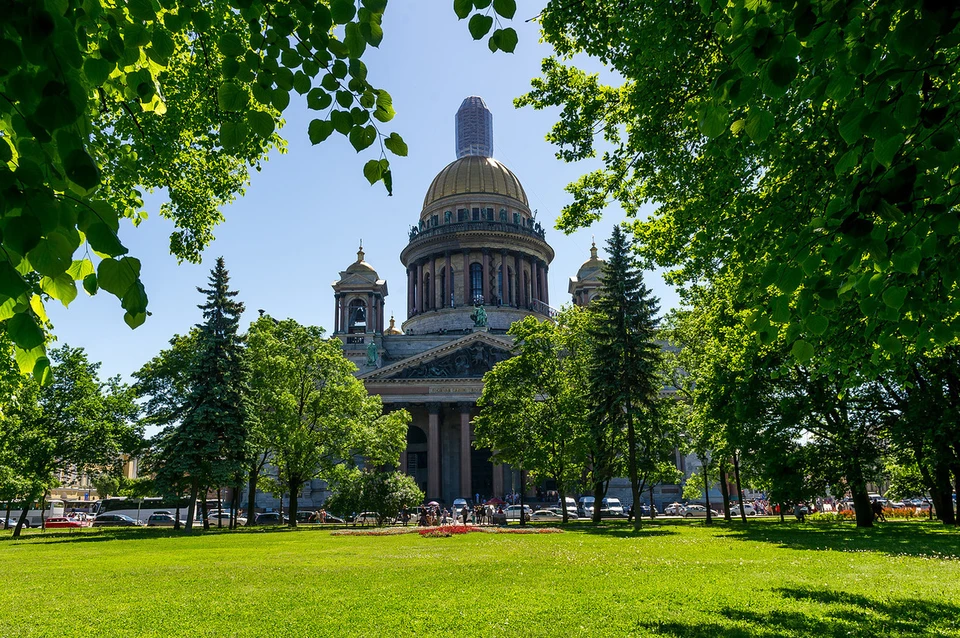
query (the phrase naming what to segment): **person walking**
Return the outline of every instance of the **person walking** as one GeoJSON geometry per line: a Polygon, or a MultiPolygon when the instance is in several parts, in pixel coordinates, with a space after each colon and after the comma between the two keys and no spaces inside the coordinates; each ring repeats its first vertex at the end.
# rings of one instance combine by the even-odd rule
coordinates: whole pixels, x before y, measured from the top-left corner
{"type": "Polygon", "coordinates": [[[878,521],[886,522],[886,520],[883,511],[883,505],[878,499],[874,499],[871,504],[871,507],[874,519],[878,521]]]}

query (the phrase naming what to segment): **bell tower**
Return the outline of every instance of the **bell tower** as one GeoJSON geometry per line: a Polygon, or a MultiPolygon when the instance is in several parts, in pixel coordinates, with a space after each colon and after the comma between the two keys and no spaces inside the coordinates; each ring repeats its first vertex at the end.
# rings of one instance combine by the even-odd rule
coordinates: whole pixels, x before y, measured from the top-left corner
{"type": "Polygon", "coordinates": [[[374,267],[364,260],[365,254],[361,243],[357,256],[357,260],[340,273],[340,278],[332,284],[335,297],[335,311],[333,336],[340,338],[343,343],[345,355],[363,371],[379,366],[382,353],[382,334],[384,330],[384,300],[388,293],[386,280],[380,279],[374,267]]]}

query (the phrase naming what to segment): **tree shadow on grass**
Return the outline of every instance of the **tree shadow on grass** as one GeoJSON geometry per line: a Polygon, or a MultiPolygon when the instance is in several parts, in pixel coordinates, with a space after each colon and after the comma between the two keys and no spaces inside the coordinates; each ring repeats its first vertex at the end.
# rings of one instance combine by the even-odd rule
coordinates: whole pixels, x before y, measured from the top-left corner
{"type": "MultiPolygon", "coordinates": [[[[0,536],[0,543],[37,544],[81,543],[176,538],[184,539],[225,534],[247,534],[286,533],[314,529],[300,526],[296,530],[283,526],[263,526],[233,530],[213,527],[205,531],[198,529],[190,533],[170,528],[105,528],[70,531],[49,531],[41,533],[30,533],[15,540],[11,535],[0,536]]],[[[343,529],[343,526],[321,528],[328,531],[343,529]]]]}
{"type": "Polygon", "coordinates": [[[714,622],[710,623],[656,622],[642,624],[637,628],[652,631],[655,635],[688,638],[748,638],[782,636],[791,636],[797,638],[821,638],[899,636],[909,638],[949,635],[955,635],[960,629],[960,606],[948,603],[914,599],[877,599],[845,592],[804,588],[781,588],[774,591],[784,597],[783,608],[763,613],[744,609],[723,608],[719,615],[731,623],[714,622]],[[789,609],[799,603],[803,609],[789,609]]]}
{"type": "Polygon", "coordinates": [[[732,533],[727,537],[748,541],[773,543],[785,548],[807,550],[826,550],[856,552],[876,552],[894,556],[912,556],[945,560],[960,560],[960,533],[939,523],[903,522],[889,522],[870,528],[859,529],[851,524],[828,525],[820,524],[768,524],[734,525],[724,528],[732,533]]]}
{"type": "Polygon", "coordinates": [[[602,522],[598,524],[580,524],[563,528],[565,532],[581,533],[619,538],[635,538],[639,539],[650,537],[672,535],[677,534],[676,530],[659,525],[645,522],[639,531],[634,531],[632,524],[626,524],[622,522],[602,522]]]}

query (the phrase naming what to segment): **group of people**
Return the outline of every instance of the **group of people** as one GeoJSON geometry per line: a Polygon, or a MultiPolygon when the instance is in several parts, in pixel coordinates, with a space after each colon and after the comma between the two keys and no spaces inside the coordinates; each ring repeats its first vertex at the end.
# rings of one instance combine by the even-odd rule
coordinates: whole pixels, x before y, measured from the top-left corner
{"type": "MultiPolygon", "coordinates": [[[[430,505],[419,508],[417,526],[428,527],[472,523],[476,525],[492,525],[497,514],[504,515],[502,505],[496,508],[492,505],[477,504],[472,507],[465,505],[459,510],[452,511],[437,505],[430,505]]],[[[405,505],[398,514],[397,521],[407,527],[412,517],[412,513],[405,505]]]]}

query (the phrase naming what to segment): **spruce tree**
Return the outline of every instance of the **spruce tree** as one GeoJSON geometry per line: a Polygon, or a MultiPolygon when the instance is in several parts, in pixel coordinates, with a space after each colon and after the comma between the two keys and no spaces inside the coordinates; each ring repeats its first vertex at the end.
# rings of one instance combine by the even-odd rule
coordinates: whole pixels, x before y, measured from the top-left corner
{"type": "Polygon", "coordinates": [[[198,353],[189,370],[190,388],[181,421],[167,447],[166,471],[189,477],[190,495],[187,526],[191,530],[195,514],[195,503],[211,487],[235,483],[235,477],[245,468],[247,435],[249,429],[248,388],[248,374],[242,340],[238,332],[239,320],[245,305],[235,300],[237,292],[229,289],[229,275],[221,256],[211,272],[209,289],[196,288],[207,297],[206,303],[198,306],[203,312],[204,322],[198,325],[199,333],[198,353]]]}
{"type": "MultiPolygon", "coordinates": [[[[592,306],[594,317],[591,329],[594,356],[589,368],[588,391],[591,400],[589,422],[599,452],[605,452],[592,460],[609,468],[605,476],[595,468],[593,476],[595,500],[593,520],[598,522],[605,483],[611,478],[616,464],[615,456],[622,448],[622,436],[627,435],[627,468],[631,482],[634,511],[639,512],[641,488],[639,478],[638,450],[649,452],[662,447],[656,424],[655,403],[662,385],[660,378],[661,350],[654,340],[660,302],[644,284],[641,270],[633,254],[633,246],[620,226],[616,226],[607,244],[609,257],[603,268],[603,284],[600,294],[592,306]],[[638,437],[638,426],[644,428],[643,437],[638,437]]],[[[634,518],[635,529],[640,526],[640,516],[634,518]]]]}

